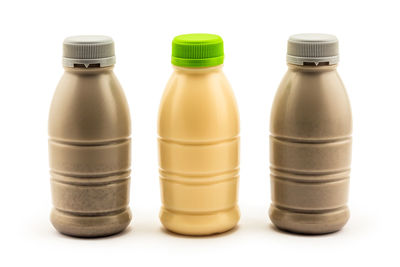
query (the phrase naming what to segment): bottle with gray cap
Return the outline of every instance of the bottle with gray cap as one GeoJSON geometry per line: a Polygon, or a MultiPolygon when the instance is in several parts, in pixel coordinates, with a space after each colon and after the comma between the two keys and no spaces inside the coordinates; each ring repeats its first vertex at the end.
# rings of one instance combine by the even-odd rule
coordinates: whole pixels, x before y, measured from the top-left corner
{"type": "Polygon", "coordinates": [[[65,39],[63,46],[63,64],[65,71],[54,94],[50,110],[48,129],[49,133],[49,157],[53,206],[51,214],[51,221],[54,227],[60,232],[68,235],[82,237],[95,237],[111,235],[123,231],[129,224],[131,220],[131,213],[129,207],[130,159],[130,116],[127,101],[120,85],[113,71],[113,67],[115,63],[114,43],[111,38],[104,36],[74,36],[65,39]]]}
{"type": "Polygon", "coordinates": [[[352,120],[350,104],[345,88],[336,70],[338,59],[338,41],[335,36],[324,34],[298,34],[290,37],[288,42],[287,53],[288,70],[281,83],[276,94],[271,112],[270,129],[270,145],[271,191],[272,202],[269,213],[271,221],[280,229],[303,234],[323,234],[337,231],[345,225],[349,217],[349,210],[347,206],[351,157],[351,146],[352,120]]]}

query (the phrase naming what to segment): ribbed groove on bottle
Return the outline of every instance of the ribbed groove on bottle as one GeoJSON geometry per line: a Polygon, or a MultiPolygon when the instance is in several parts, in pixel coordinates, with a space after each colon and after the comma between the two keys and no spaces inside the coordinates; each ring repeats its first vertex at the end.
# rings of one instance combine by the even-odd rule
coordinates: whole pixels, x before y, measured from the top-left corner
{"type": "Polygon", "coordinates": [[[284,172],[295,175],[314,176],[330,175],[335,174],[347,172],[350,172],[350,168],[334,170],[322,171],[315,171],[317,172],[307,171],[296,170],[290,169],[278,168],[275,166],[271,164],[270,167],[271,172],[277,171],[280,172],[284,172]]]}
{"type": "Polygon", "coordinates": [[[231,142],[235,141],[239,139],[239,136],[234,136],[234,137],[223,139],[207,141],[189,141],[175,140],[158,137],[159,142],[171,143],[174,144],[181,145],[200,146],[213,145],[227,142],[231,142]]]}
{"type": "Polygon", "coordinates": [[[307,144],[323,144],[336,143],[345,142],[351,140],[352,138],[351,136],[334,138],[326,139],[304,139],[298,138],[286,137],[270,135],[270,137],[279,141],[292,143],[307,144]]]}
{"type": "Polygon", "coordinates": [[[236,207],[236,203],[235,205],[228,208],[220,209],[221,210],[206,211],[196,212],[188,211],[176,210],[163,207],[163,209],[164,209],[169,212],[174,213],[186,215],[204,215],[206,216],[216,214],[222,212],[228,211],[233,209],[236,207]]]}
{"type": "Polygon", "coordinates": [[[191,185],[207,185],[220,183],[225,182],[239,178],[239,174],[236,172],[228,176],[229,175],[215,176],[209,176],[195,177],[197,178],[192,177],[188,178],[180,177],[168,177],[160,173],[160,179],[165,181],[177,183],[191,185]]]}
{"type": "Polygon", "coordinates": [[[196,178],[209,177],[220,176],[226,174],[231,174],[235,175],[235,174],[239,173],[239,168],[233,168],[235,169],[220,172],[208,173],[190,173],[174,172],[165,170],[161,168],[158,170],[160,171],[160,175],[163,175],[163,173],[172,176],[178,176],[188,178],[196,178]]]}
{"type": "Polygon", "coordinates": [[[208,174],[186,174],[170,172],[160,169],[160,179],[172,182],[183,184],[193,185],[194,184],[198,185],[213,184],[224,182],[231,180],[238,179],[239,177],[239,168],[238,168],[231,171],[227,171],[223,172],[208,174]]]}
{"type": "Polygon", "coordinates": [[[125,182],[131,179],[130,178],[128,175],[128,177],[116,179],[115,180],[103,181],[88,181],[88,179],[86,179],[83,181],[68,181],[56,179],[52,177],[51,180],[53,182],[70,185],[79,186],[88,186],[92,187],[99,186],[103,186],[121,183],[125,182]]]}
{"type": "Polygon", "coordinates": [[[127,210],[127,206],[126,208],[116,210],[107,212],[103,212],[89,213],[75,212],[67,211],[57,208],[53,208],[55,209],[59,212],[64,213],[68,215],[84,217],[94,217],[107,216],[111,216],[119,214],[127,210]]]}
{"type": "Polygon", "coordinates": [[[81,141],[62,140],[53,138],[50,138],[49,141],[50,142],[52,143],[65,145],[70,146],[88,147],[93,146],[103,146],[120,144],[131,141],[131,138],[125,138],[115,139],[104,141],[91,141],[93,142],[88,141],[84,141],[80,142],[81,141]]]}
{"type": "Polygon", "coordinates": [[[271,205],[275,207],[277,207],[276,208],[294,213],[309,214],[320,214],[337,212],[344,210],[348,207],[346,206],[347,205],[336,208],[330,209],[311,210],[307,210],[297,209],[290,208],[274,204],[271,205]]]}
{"type": "Polygon", "coordinates": [[[271,177],[275,179],[296,183],[315,184],[331,183],[349,179],[351,177],[348,175],[343,177],[337,178],[324,178],[324,176],[320,176],[317,178],[318,180],[313,179],[315,180],[307,179],[301,179],[283,176],[281,175],[275,175],[271,173],[271,177]]]}
{"type": "Polygon", "coordinates": [[[75,178],[106,178],[112,176],[119,176],[124,174],[125,173],[130,174],[130,169],[125,170],[118,171],[103,173],[95,174],[91,173],[93,174],[84,175],[86,174],[80,174],[78,175],[65,172],[50,170],[50,175],[54,174],[62,176],[70,177],[75,178]]]}

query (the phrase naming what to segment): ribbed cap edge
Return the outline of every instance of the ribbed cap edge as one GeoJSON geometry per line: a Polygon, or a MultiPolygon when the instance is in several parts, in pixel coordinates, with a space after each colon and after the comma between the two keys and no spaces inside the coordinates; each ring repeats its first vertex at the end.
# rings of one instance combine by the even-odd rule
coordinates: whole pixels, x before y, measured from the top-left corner
{"type": "Polygon", "coordinates": [[[223,41],[221,37],[217,35],[211,34],[183,34],[175,37],[172,42],[172,51],[171,62],[173,65],[187,67],[208,67],[223,64],[224,58],[224,52],[223,41]]]}
{"type": "Polygon", "coordinates": [[[317,65],[322,62],[328,62],[330,65],[337,64],[339,60],[338,41],[335,35],[323,34],[297,34],[290,36],[288,41],[287,50],[287,63],[299,65],[304,65],[304,63],[314,63],[317,65]]]}
{"type": "Polygon", "coordinates": [[[77,64],[83,65],[87,67],[92,64],[98,64],[102,67],[110,66],[115,64],[116,60],[115,58],[114,43],[113,39],[107,36],[93,35],[82,35],[80,36],[72,36],[65,39],[63,43],[63,66],[69,67],[73,67],[77,64]]]}

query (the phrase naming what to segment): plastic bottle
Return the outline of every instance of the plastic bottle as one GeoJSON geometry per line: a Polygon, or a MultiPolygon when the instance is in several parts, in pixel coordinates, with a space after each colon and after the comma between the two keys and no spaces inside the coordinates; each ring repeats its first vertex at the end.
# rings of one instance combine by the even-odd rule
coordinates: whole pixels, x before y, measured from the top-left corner
{"type": "Polygon", "coordinates": [[[350,104],[343,84],[336,70],[338,59],[338,41],[335,36],[323,34],[300,34],[291,36],[288,42],[287,60],[288,70],[282,81],[276,94],[271,113],[270,135],[270,152],[272,203],[270,210],[270,219],[278,228],[289,231],[307,234],[320,234],[333,232],[342,228],[349,219],[349,210],[347,206],[351,157],[351,144],[352,120],[350,104]]]}
{"type": "Polygon", "coordinates": [[[130,163],[130,117],[128,105],[122,89],[113,71],[115,60],[113,39],[105,36],[73,36],[65,39],[63,46],[63,64],[65,72],[61,79],[55,92],[51,106],[49,120],[49,157],[51,172],[51,186],[53,203],[54,207],[51,213],[51,221],[53,225],[59,232],[69,235],[83,237],[94,237],[110,235],[123,231],[129,224],[131,220],[131,213],[129,207],[130,163]]]}
{"type": "Polygon", "coordinates": [[[188,34],[175,37],[172,43],[172,63],[174,67],[174,71],[166,87],[159,110],[158,132],[160,175],[162,206],[160,213],[160,220],[167,229],[176,233],[188,235],[208,235],[222,232],[232,229],[237,223],[240,217],[237,201],[239,170],[239,117],[237,107],[232,90],[222,70],[222,66],[224,58],[223,42],[220,36],[208,34],[188,34]]]}

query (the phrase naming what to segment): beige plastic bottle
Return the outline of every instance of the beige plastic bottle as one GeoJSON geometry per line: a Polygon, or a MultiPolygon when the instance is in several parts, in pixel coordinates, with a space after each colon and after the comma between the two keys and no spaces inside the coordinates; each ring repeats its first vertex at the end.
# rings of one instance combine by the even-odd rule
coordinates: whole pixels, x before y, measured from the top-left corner
{"type": "Polygon", "coordinates": [[[65,39],[63,46],[63,64],[65,72],[61,79],[55,92],[51,106],[49,120],[49,157],[51,172],[51,186],[53,203],[54,207],[51,213],[51,221],[53,225],[59,232],[69,235],[83,237],[94,237],[110,235],[123,231],[129,224],[131,220],[131,215],[129,207],[130,161],[130,116],[127,102],[122,89],[113,71],[115,61],[113,40],[105,36],[76,36],[65,39]]]}
{"type": "Polygon", "coordinates": [[[160,175],[162,206],[160,213],[160,220],[167,229],[176,233],[188,235],[208,235],[227,231],[233,228],[237,223],[240,217],[237,202],[239,170],[239,117],[237,107],[232,90],[222,70],[222,65],[224,57],[222,40],[218,35],[204,34],[188,34],[175,37],[172,44],[172,63],[174,67],[174,71],[166,87],[159,110],[158,132],[160,175]]]}
{"type": "Polygon", "coordinates": [[[271,113],[270,135],[270,151],[272,203],[270,209],[270,219],[278,228],[293,232],[308,234],[321,234],[333,232],[342,228],[349,219],[349,210],[347,206],[351,157],[351,146],[352,120],[350,104],[343,84],[336,70],[338,59],[338,42],[335,36],[323,34],[300,34],[291,36],[288,42],[287,60],[288,70],[282,81],[276,94],[271,113]]]}

